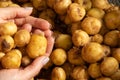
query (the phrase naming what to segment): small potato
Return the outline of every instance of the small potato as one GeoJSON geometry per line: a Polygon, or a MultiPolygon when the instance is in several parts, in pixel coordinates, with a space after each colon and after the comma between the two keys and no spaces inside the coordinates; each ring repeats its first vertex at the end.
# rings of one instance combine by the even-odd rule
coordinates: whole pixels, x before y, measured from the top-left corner
{"type": "Polygon", "coordinates": [[[85,63],[81,56],[80,52],[82,51],[78,48],[76,47],[74,47],[72,48],[68,51],[68,59],[69,63],[70,63],[74,65],[84,65],[85,63]]]}
{"type": "Polygon", "coordinates": [[[54,50],[53,51],[51,54],[50,58],[52,62],[56,65],[60,65],[64,64],[64,63],[67,59],[67,54],[65,50],[61,48],[57,48],[54,50]]]}
{"type": "Polygon", "coordinates": [[[9,7],[19,7],[21,6],[15,3],[12,3],[7,6],[9,7]]]}
{"type": "Polygon", "coordinates": [[[80,22],[72,23],[71,26],[71,34],[73,35],[76,30],[81,29],[81,22],[79,21],[80,22]]]}
{"type": "Polygon", "coordinates": [[[6,55],[4,54],[6,53],[0,52],[0,62],[1,62],[2,57],[6,55]]]}
{"type": "Polygon", "coordinates": [[[73,33],[72,38],[73,44],[78,47],[81,46],[83,46],[87,44],[88,42],[89,44],[90,38],[89,36],[85,31],[81,30],[77,30],[73,33]]]}
{"type": "Polygon", "coordinates": [[[28,44],[30,40],[30,32],[26,31],[28,30],[22,29],[18,31],[17,31],[14,36],[15,45],[18,47],[22,47],[28,44]]]}
{"type": "Polygon", "coordinates": [[[110,56],[111,54],[111,50],[110,46],[108,46],[104,44],[105,45],[102,45],[105,55],[106,56],[110,56]]]}
{"type": "Polygon", "coordinates": [[[101,62],[100,67],[101,73],[106,76],[110,76],[116,72],[117,72],[117,71],[119,68],[119,64],[117,60],[113,57],[107,57],[101,62]]]}
{"type": "Polygon", "coordinates": [[[83,67],[79,66],[76,66],[73,70],[71,74],[72,78],[76,80],[89,80],[88,74],[87,70],[83,67]]]}
{"type": "Polygon", "coordinates": [[[47,8],[47,5],[46,0],[33,0],[32,3],[34,8],[40,11],[41,11],[47,8]]]}
{"type": "Polygon", "coordinates": [[[94,35],[98,33],[100,30],[102,26],[102,24],[100,20],[94,17],[86,17],[86,19],[85,17],[81,23],[81,28],[85,31],[90,35],[94,35]]]}
{"type": "Polygon", "coordinates": [[[102,59],[105,55],[105,54],[103,50],[102,45],[96,42],[91,42],[89,43],[84,46],[83,46],[82,50],[81,55],[83,59],[84,60],[89,63],[93,63],[98,61],[102,59]]]}
{"type": "Polygon", "coordinates": [[[100,67],[98,63],[92,63],[94,64],[90,64],[88,68],[88,74],[93,78],[97,78],[101,76],[102,76],[100,69],[100,67]]]}
{"type": "Polygon", "coordinates": [[[112,55],[120,64],[120,48],[116,48],[112,51],[112,55]]]}
{"type": "Polygon", "coordinates": [[[119,34],[119,31],[117,30],[113,30],[108,32],[104,35],[104,42],[103,40],[104,44],[105,44],[111,47],[115,47],[118,46],[119,40],[119,36],[118,38],[119,34]]]}
{"type": "Polygon", "coordinates": [[[66,76],[66,80],[70,80],[71,73],[74,67],[74,65],[73,65],[68,62],[64,63],[61,67],[65,70],[66,76]]]}
{"type": "Polygon", "coordinates": [[[89,9],[86,15],[90,17],[94,17],[100,19],[102,19],[103,18],[105,13],[104,10],[97,8],[92,8],[90,9],[89,9]]]}
{"type": "Polygon", "coordinates": [[[46,37],[40,34],[36,34],[34,32],[31,36],[30,40],[26,48],[26,51],[29,57],[34,59],[35,58],[39,56],[41,56],[45,54],[46,52],[47,45],[47,41],[46,37]]]}
{"type": "Polygon", "coordinates": [[[115,29],[119,27],[120,23],[120,11],[116,10],[118,11],[111,11],[105,14],[104,19],[105,24],[108,29],[115,29]]]}
{"type": "Polygon", "coordinates": [[[72,5],[71,3],[67,10],[67,14],[68,14],[71,21],[73,22],[77,22],[83,19],[86,13],[85,9],[83,9],[85,8],[76,3],[72,3],[72,5]]]}
{"type": "Polygon", "coordinates": [[[110,4],[109,4],[108,0],[92,0],[92,6],[98,8],[102,9],[106,9],[110,8],[110,4]]]}
{"type": "Polygon", "coordinates": [[[55,47],[57,48],[61,48],[65,50],[69,50],[72,46],[72,39],[70,35],[66,34],[61,34],[56,38],[55,43],[55,47]]]}
{"type": "Polygon", "coordinates": [[[55,0],[54,7],[55,12],[60,15],[63,15],[67,13],[67,9],[70,4],[72,3],[71,0],[55,0]]]}
{"type": "Polygon", "coordinates": [[[12,1],[10,0],[3,0],[1,1],[0,2],[0,8],[4,8],[10,6],[8,5],[12,4],[12,1]]]}
{"type": "Polygon", "coordinates": [[[21,60],[22,56],[20,51],[18,49],[14,49],[12,50],[5,54],[6,55],[2,57],[1,62],[3,68],[8,69],[12,69],[19,68],[21,64],[21,60]]]}
{"type": "Polygon", "coordinates": [[[57,67],[53,68],[51,76],[51,80],[66,80],[66,74],[63,68],[61,67],[57,67]]]}
{"type": "Polygon", "coordinates": [[[120,70],[119,70],[112,75],[109,77],[113,80],[120,80],[120,70]]]}
{"type": "Polygon", "coordinates": [[[54,3],[55,5],[56,0],[46,0],[46,4],[47,2],[48,7],[53,8],[54,8],[54,3]]]}
{"type": "Polygon", "coordinates": [[[73,2],[80,4],[79,5],[84,7],[87,12],[92,6],[92,4],[91,0],[74,0],[73,2]]]}
{"type": "Polygon", "coordinates": [[[0,26],[0,35],[11,35],[11,36],[15,34],[17,31],[17,25],[13,22],[8,21],[10,22],[1,23],[0,26]]]}
{"type": "Polygon", "coordinates": [[[25,67],[29,65],[32,61],[32,59],[28,56],[22,56],[21,63],[21,65],[25,67]]]}
{"type": "Polygon", "coordinates": [[[4,35],[0,37],[0,51],[4,52],[8,52],[9,51],[13,48],[14,48],[14,38],[13,40],[12,36],[8,35],[4,35]]]}
{"type": "Polygon", "coordinates": [[[107,77],[102,77],[95,79],[96,80],[113,80],[111,78],[107,77]]]}
{"type": "Polygon", "coordinates": [[[96,42],[101,43],[103,42],[103,36],[99,34],[96,34],[90,37],[92,42],[96,42]]]}

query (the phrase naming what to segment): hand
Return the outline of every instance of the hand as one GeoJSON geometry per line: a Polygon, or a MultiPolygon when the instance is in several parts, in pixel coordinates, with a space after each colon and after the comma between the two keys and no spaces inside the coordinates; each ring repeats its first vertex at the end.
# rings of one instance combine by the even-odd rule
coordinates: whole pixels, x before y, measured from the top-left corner
{"type": "Polygon", "coordinates": [[[19,27],[27,29],[28,31],[32,31],[33,26],[35,29],[34,33],[35,32],[37,33],[41,32],[45,35],[48,41],[47,52],[46,50],[46,55],[41,57],[36,58],[30,65],[25,68],[15,69],[4,69],[0,70],[0,80],[30,80],[31,78],[36,76],[44,65],[49,61],[49,58],[48,57],[52,51],[54,43],[54,38],[52,36],[52,31],[50,29],[51,25],[45,20],[37,18],[30,16],[31,12],[32,12],[32,8],[20,8],[11,7],[7,8],[0,8],[0,23],[2,23],[8,21],[14,21],[19,27]]]}

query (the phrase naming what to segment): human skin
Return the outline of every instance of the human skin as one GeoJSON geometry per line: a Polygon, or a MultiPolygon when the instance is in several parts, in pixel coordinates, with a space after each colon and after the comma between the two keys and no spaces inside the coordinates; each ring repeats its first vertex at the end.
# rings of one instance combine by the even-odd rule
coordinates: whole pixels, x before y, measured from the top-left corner
{"type": "Polygon", "coordinates": [[[43,19],[37,18],[30,16],[30,15],[32,12],[32,8],[30,7],[25,8],[17,7],[18,8],[14,7],[9,7],[7,8],[0,8],[0,23],[3,23],[9,21],[14,21],[17,26],[20,26],[17,28],[23,28],[29,31],[30,33],[34,27],[34,29],[33,33],[34,32],[39,34],[40,33],[44,34],[47,39],[47,47],[46,54],[43,56],[37,58],[28,66],[24,68],[14,69],[0,69],[0,80],[9,80],[7,79],[12,80],[29,80],[34,77],[39,73],[41,69],[49,60],[49,56],[52,51],[54,43],[54,37],[52,35],[52,31],[50,30],[51,24],[47,23],[49,22],[43,19]]]}

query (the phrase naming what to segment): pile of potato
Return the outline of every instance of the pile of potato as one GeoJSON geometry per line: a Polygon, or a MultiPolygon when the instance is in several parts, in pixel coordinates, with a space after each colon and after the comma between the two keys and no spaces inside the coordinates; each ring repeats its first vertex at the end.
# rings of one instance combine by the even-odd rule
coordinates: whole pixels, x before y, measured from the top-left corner
{"type": "Polygon", "coordinates": [[[14,22],[10,21],[9,22],[1,23],[0,26],[0,63],[1,63],[0,67],[6,69],[10,69],[24,67],[30,64],[32,61],[33,60],[39,56],[45,55],[46,50],[47,46],[47,39],[43,36],[45,35],[30,32],[25,29],[18,29],[17,25],[14,22]]]}
{"type": "MultiPolygon", "coordinates": [[[[8,0],[1,0],[0,3],[0,7],[7,7],[12,5],[10,4],[15,4],[11,6],[16,7],[33,7],[33,11],[31,15],[38,18],[42,18],[48,21],[52,24],[52,30],[54,33],[55,39],[56,37],[55,42],[53,50],[50,56],[50,61],[45,65],[41,71],[34,79],[41,78],[44,80],[120,80],[120,65],[119,67],[120,59],[120,11],[119,6],[113,5],[114,4],[109,4],[107,0],[12,0],[14,1],[8,0]]],[[[27,41],[26,42],[19,41],[17,38],[15,40],[15,34],[14,35],[14,40],[10,36],[2,37],[3,33],[0,31],[2,40],[3,38],[2,44],[0,41],[1,56],[3,56],[3,58],[0,60],[2,65],[6,68],[8,68],[4,62],[8,59],[4,57],[6,57],[10,55],[9,54],[15,55],[15,57],[19,57],[16,61],[18,62],[26,60],[26,62],[22,64],[27,65],[29,62],[29,57],[34,58],[39,55],[32,55],[32,51],[34,50],[29,47],[33,44],[41,43],[41,41],[36,40],[36,42],[34,43],[28,41],[29,40],[23,39],[27,41]],[[23,43],[28,44],[29,49],[26,50],[28,54],[28,56],[24,56],[21,61],[21,54],[19,50],[23,50],[25,48],[21,47],[23,43]],[[21,43],[22,44],[18,43],[17,49],[13,49],[17,46],[17,41],[21,43]],[[7,52],[5,51],[9,52],[7,54],[2,52],[7,52]],[[4,44],[5,45],[1,47],[1,43],[2,45],[4,44]],[[16,43],[13,43],[13,41],[16,41],[16,43]],[[6,43],[9,42],[9,45],[6,43]]],[[[20,62],[19,64],[16,64],[16,66],[20,66],[20,62]]],[[[13,64],[12,65],[12,67],[16,67],[13,64]]],[[[8,61],[12,63],[12,61],[14,60],[8,61]]],[[[27,39],[31,37],[29,35],[29,37],[27,39]]],[[[15,33],[18,33],[19,31],[15,33]]],[[[22,54],[24,53],[23,51],[22,54]]]]}

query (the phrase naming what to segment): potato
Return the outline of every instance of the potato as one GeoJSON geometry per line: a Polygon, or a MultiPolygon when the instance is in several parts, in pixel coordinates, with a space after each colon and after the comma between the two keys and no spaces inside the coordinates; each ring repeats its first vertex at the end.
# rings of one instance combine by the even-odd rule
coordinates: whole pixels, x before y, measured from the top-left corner
{"type": "Polygon", "coordinates": [[[74,68],[71,74],[72,78],[76,80],[88,80],[89,78],[87,71],[84,67],[78,66],[74,68]]]}
{"type": "Polygon", "coordinates": [[[109,4],[108,0],[92,0],[92,6],[98,8],[102,9],[106,9],[110,8],[110,4],[109,4]]]}
{"type": "Polygon", "coordinates": [[[54,3],[55,5],[56,0],[46,0],[46,4],[47,2],[48,7],[53,8],[54,8],[54,3]]]}
{"type": "Polygon", "coordinates": [[[110,29],[115,29],[119,27],[120,23],[120,11],[116,10],[118,11],[110,11],[110,12],[105,14],[104,19],[103,19],[107,28],[110,29]]]}
{"type": "Polygon", "coordinates": [[[78,47],[86,45],[88,42],[89,44],[90,38],[89,36],[85,31],[81,30],[77,30],[73,33],[72,38],[73,44],[78,47]]]}
{"type": "Polygon", "coordinates": [[[120,64],[120,48],[116,48],[112,51],[112,55],[120,64]]]}
{"type": "Polygon", "coordinates": [[[67,9],[70,4],[72,3],[71,0],[55,0],[54,7],[55,12],[60,15],[63,15],[67,13],[67,9]]]}
{"type": "Polygon", "coordinates": [[[105,45],[102,45],[105,55],[106,56],[110,56],[111,54],[111,50],[110,46],[108,46],[104,44],[105,45]]]}
{"type": "Polygon", "coordinates": [[[12,3],[7,6],[9,7],[19,7],[21,6],[15,3],[12,3]]]}
{"type": "Polygon", "coordinates": [[[101,62],[100,67],[101,73],[106,76],[110,76],[116,72],[117,72],[117,71],[119,68],[119,64],[117,60],[113,57],[107,57],[101,62]]]}
{"type": "Polygon", "coordinates": [[[46,52],[47,45],[47,41],[46,37],[40,34],[35,34],[34,32],[31,36],[30,41],[27,46],[26,49],[26,51],[29,57],[34,59],[34,58],[44,55],[46,52]]]}
{"type": "Polygon", "coordinates": [[[8,0],[3,0],[1,1],[0,2],[0,8],[4,8],[10,6],[8,5],[12,4],[12,1],[8,0]]]}
{"type": "Polygon", "coordinates": [[[67,14],[68,14],[71,21],[73,22],[77,22],[83,19],[86,13],[85,9],[83,9],[85,8],[76,3],[72,3],[72,5],[71,3],[67,10],[67,14]]]}
{"type": "Polygon", "coordinates": [[[101,77],[99,78],[95,79],[97,80],[113,80],[111,78],[107,77],[101,77]]]}
{"type": "Polygon", "coordinates": [[[14,38],[13,40],[12,36],[8,35],[2,35],[4,36],[0,36],[0,51],[4,52],[8,52],[9,51],[13,48],[14,48],[14,38]]]}
{"type": "Polygon", "coordinates": [[[69,63],[73,64],[74,65],[85,65],[85,63],[81,56],[81,52],[80,54],[81,50],[79,48],[75,47],[71,48],[67,53],[68,53],[68,59],[69,63]]]}
{"type": "Polygon", "coordinates": [[[29,65],[32,61],[32,59],[28,56],[22,56],[21,63],[22,66],[25,67],[29,65]]]}
{"type": "Polygon", "coordinates": [[[113,30],[108,32],[104,35],[104,42],[103,40],[104,44],[105,44],[111,47],[115,47],[118,46],[119,40],[119,36],[118,38],[119,34],[119,31],[117,30],[113,30]]]}
{"type": "Polygon", "coordinates": [[[88,68],[88,74],[93,78],[97,78],[101,76],[102,76],[100,69],[100,67],[99,63],[92,63],[94,64],[90,64],[88,68]]]}
{"type": "Polygon", "coordinates": [[[61,48],[67,51],[68,50],[72,47],[72,39],[70,35],[66,34],[60,34],[57,38],[56,36],[55,45],[56,48],[61,48]]]}
{"type": "Polygon", "coordinates": [[[57,49],[53,50],[50,56],[50,58],[55,65],[60,65],[64,64],[65,60],[66,62],[67,56],[67,55],[65,50],[61,48],[55,48],[57,49]]]}
{"type": "Polygon", "coordinates": [[[99,33],[100,30],[102,26],[102,24],[100,20],[94,17],[86,17],[86,19],[85,17],[81,23],[81,28],[90,35],[94,35],[98,33],[99,33]]]}
{"type": "Polygon", "coordinates": [[[47,8],[47,5],[46,0],[33,0],[32,3],[34,8],[40,11],[41,11],[47,8]]]}
{"type": "Polygon", "coordinates": [[[20,67],[21,63],[21,59],[22,57],[21,53],[18,49],[14,49],[10,51],[5,54],[6,55],[2,57],[1,62],[3,68],[8,69],[15,69],[20,67]]]}
{"type": "Polygon", "coordinates": [[[2,57],[6,55],[5,54],[4,52],[0,52],[0,63],[2,58],[2,57]]]}
{"type": "Polygon", "coordinates": [[[101,9],[97,8],[93,8],[89,9],[86,15],[86,16],[93,17],[100,19],[102,19],[104,17],[105,13],[105,11],[101,9]]]}
{"type": "Polygon", "coordinates": [[[63,68],[59,67],[54,67],[56,68],[53,68],[51,75],[51,80],[66,80],[66,74],[63,68]]]}
{"type": "Polygon", "coordinates": [[[1,23],[0,26],[0,35],[11,35],[11,36],[15,34],[17,31],[17,26],[14,22],[10,21],[9,22],[1,23]]]}
{"type": "Polygon", "coordinates": [[[92,42],[96,42],[101,43],[103,42],[103,36],[99,34],[96,34],[90,37],[92,42]]]}
{"type": "Polygon", "coordinates": [[[73,65],[68,62],[65,63],[61,66],[64,70],[66,74],[66,80],[70,80],[72,69],[73,71],[74,66],[75,65],[73,65]]]}
{"type": "Polygon", "coordinates": [[[102,45],[96,42],[91,42],[89,43],[84,46],[83,46],[82,50],[81,55],[83,59],[84,60],[89,63],[94,63],[101,60],[105,55],[105,54],[103,50],[102,45]]]}
{"type": "Polygon", "coordinates": [[[84,7],[87,12],[92,6],[92,4],[91,0],[74,0],[73,2],[80,4],[79,5],[84,7]]]}
{"type": "Polygon", "coordinates": [[[20,29],[22,30],[19,30],[15,33],[14,38],[15,45],[18,47],[22,47],[28,44],[30,40],[30,32],[24,29],[20,29]]]}
{"type": "Polygon", "coordinates": [[[112,75],[109,77],[113,80],[120,80],[120,70],[119,70],[112,75]]]}

